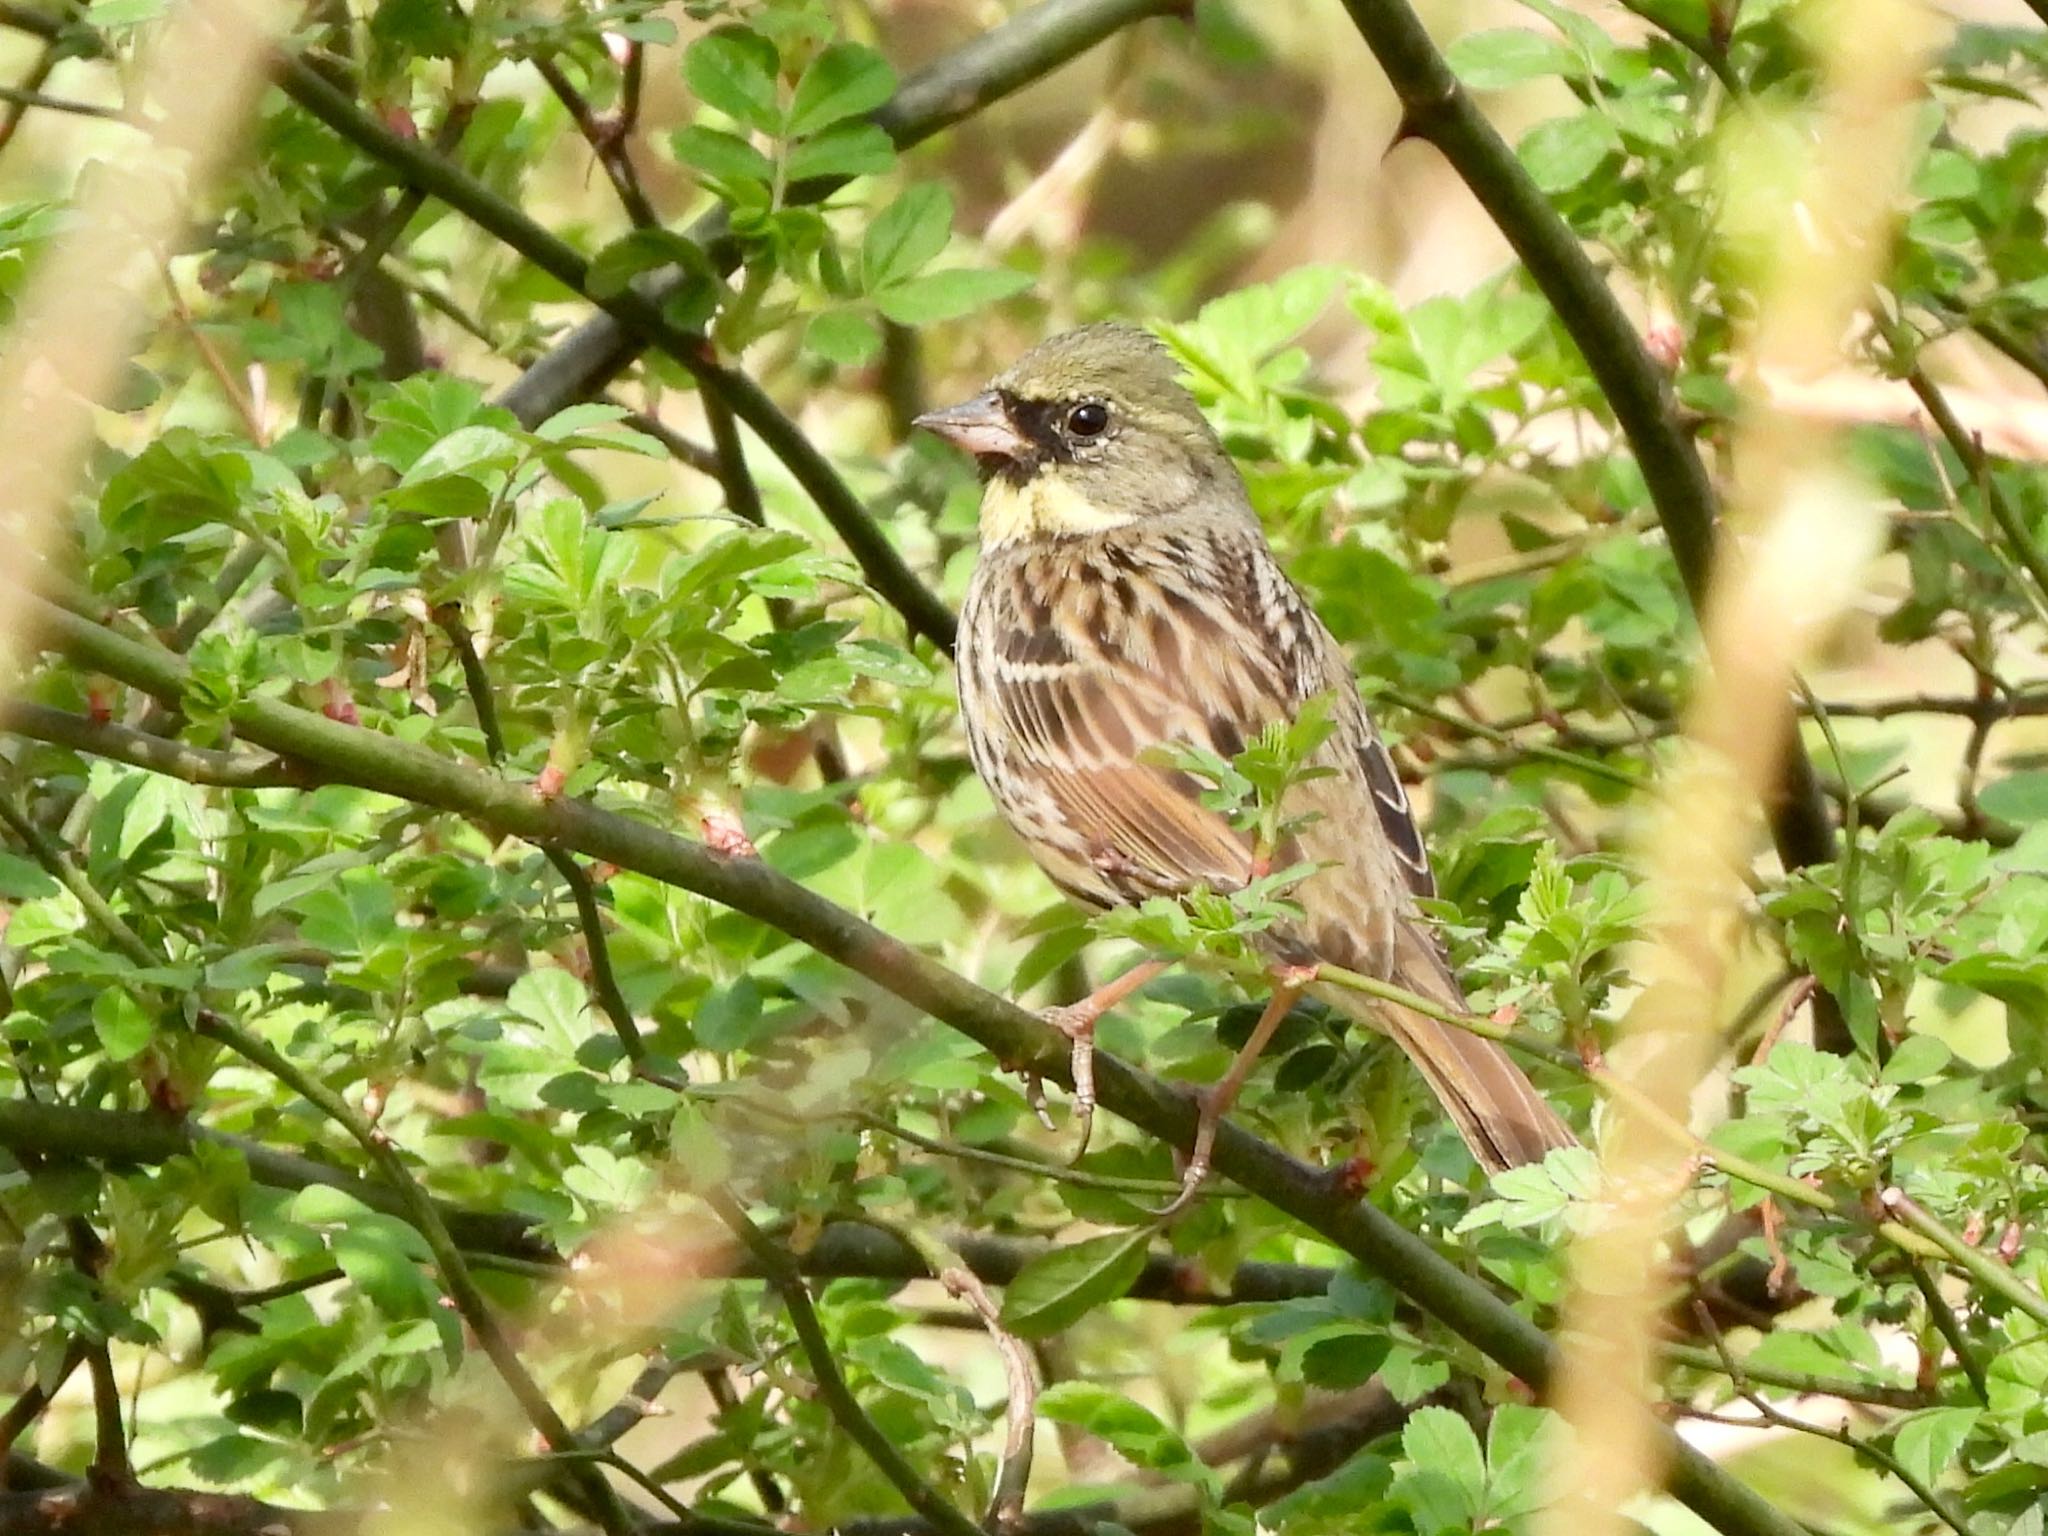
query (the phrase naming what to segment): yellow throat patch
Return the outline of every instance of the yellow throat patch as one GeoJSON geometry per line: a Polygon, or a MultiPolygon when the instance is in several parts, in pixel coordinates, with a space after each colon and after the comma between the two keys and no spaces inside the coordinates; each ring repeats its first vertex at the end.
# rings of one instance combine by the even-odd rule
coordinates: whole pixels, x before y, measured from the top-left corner
{"type": "Polygon", "coordinates": [[[1081,535],[1126,525],[1134,520],[1130,515],[1105,509],[1087,499],[1057,473],[1040,472],[1021,486],[999,476],[987,484],[980,510],[980,525],[983,545],[992,546],[1036,538],[1081,535]]]}

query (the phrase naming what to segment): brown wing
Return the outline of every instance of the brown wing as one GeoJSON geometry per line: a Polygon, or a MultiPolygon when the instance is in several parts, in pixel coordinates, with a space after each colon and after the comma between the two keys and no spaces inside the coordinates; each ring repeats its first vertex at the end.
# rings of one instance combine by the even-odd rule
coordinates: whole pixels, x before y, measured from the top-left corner
{"type": "Polygon", "coordinates": [[[982,571],[966,615],[962,686],[969,719],[977,722],[977,764],[1044,865],[1071,893],[1104,904],[1202,884],[1228,889],[1251,875],[1250,841],[1200,802],[1199,780],[1147,759],[1147,748],[1180,741],[1231,759],[1270,722],[1292,719],[1309,697],[1329,691],[1338,695],[1341,722],[1326,753],[1340,773],[1314,796],[1318,815],[1342,826],[1342,845],[1309,855],[1341,865],[1357,855],[1359,816],[1369,814],[1385,825],[1408,884],[1427,883],[1427,866],[1398,781],[1355,698],[1341,654],[1251,530],[1227,526],[1133,540],[1089,541],[1036,550],[982,571]]]}

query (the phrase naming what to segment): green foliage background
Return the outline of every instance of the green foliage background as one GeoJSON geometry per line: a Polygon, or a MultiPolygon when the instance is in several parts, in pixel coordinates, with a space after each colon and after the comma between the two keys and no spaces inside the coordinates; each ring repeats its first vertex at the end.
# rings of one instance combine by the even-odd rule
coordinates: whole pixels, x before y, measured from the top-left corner
{"type": "MultiPolygon", "coordinates": [[[[1218,1077],[1260,997],[1232,960],[1248,904],[1158,905],[1090,927],[1003,834],[965,759],[944,647],[975,548],[972,470],[906,426],[1053,328],[1111,315],[1155,324],[1244,471],[1274,544],[1342,642],[1426,809],[1445,926],[1476,1013],[1509,1024],[1564,1113],[1598,1137],[1593,1061],[1634,999],[1626,949],[1643,916],[1628,849],[1695,668],[1684,539],[1586,358],[1661,373],[1667,452],[1724,470],[1754,211],[1718,174],[1733,134],[1795,153],[1816,85],[1790,0],[1644,0],[1623,10],[1526,0],[1445,49],[1460,80],[1520,131],[1518,165],[1644,324],[1619,352],[1503,254],[1469,290],[1423,296],[1357,245],[1322,251],[1281,220],[1304,145],[1370,159],[1332,103],[1381,79],[1342,13],[1056,0],[1006,23],[996,60],[961,6],[384,1],[305,15],[232,187],[164,267],[170,304],[103,425],[35,662],[5,708],[0,1213],[9,1485],[231,1491],[251,1522],[361,1504],[474,1414],[503,1505],[462,1521],[751,1532],[969,1524],[1026,1492],[1003,1448],[1006,1343],[1039,1384],[1027,1527],[1446,1533],[1531,1525],[1553,1437],[1514,1317],[1555,1320],[1567,1241],[1601,1188],[1590,1152],[1485,1181],[1386,1045],[1316,1009],[1291,1020],[1234,1117],[1269,1147],[1228,1152],[1209,1198],[1161,1230],[1146,1215],[1174,1189],[1173,1102],[1130,1078],[1077,1168],[1060,1094],[1048,1132],[1013,1067],[1064,1058],[966,982],[1036,1005],[1070,1000],[1148,948],[1198,956],[1103,1023],[1104,1050],[1183,1086],[1218,1077]],[[560,1261],[635,1233],[712,1271],[659,1289],[658,1315],[563,1287],[560,1261]],[[1449,1265],[1373,1264],[1364,1232],[1408,1231],[1449,1265]],[[596,323],[649,348],[610,377],[581,364],[596,323]],[[959,1266],[998,1287],[985,1315],[919,1277],[959,1266]],[[1020,104],[976,109],[1100,43],[1020,104]],[[507,1387],[553,1456],[504,1431],[507,1387]]],[[[2048,482],[2022,448],[2048,378],[2044,27],[1957,23],[1918,104],[1912,195],[1842,378],[1912,381],[1935,424],[1869,411],[1846,440],[1892,531],[1863,606],[1804,705],[1825,857],[1757,860],[1749,926],[1671,1276],[1670,1415],[1788,1515],[1830,1531],[2039,1531],[2048,1505],[2041,1083],[2048,1064],[2048,768],[2039,754],[2048,482]],[[1763,1398],[1814,1432],[1722,1433],[1763,1398]]],[[[0,306],[10,303],[120,124],[16,104],[0,137],[0,306]]],[[[147,114],[121,92],[158,0],[98,0],[77,10],[0,9],[30,91],[147,114]]],[[[1658,1530],[1759,1530],[1698,1475],[1641,1515],[1658,1530]]],[[[1241,794],[1276,768],[1213,764],[1241,794]]]]}

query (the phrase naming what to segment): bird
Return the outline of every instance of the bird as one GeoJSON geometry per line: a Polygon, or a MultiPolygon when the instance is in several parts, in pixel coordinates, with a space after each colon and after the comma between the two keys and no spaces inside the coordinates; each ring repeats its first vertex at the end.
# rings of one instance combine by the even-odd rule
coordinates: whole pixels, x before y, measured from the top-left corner
{"type": "MultiPolygon", "coordinates": [[[[1407,795],[1359,692],[1345,652],[1285,572],[1265,537],[1242,478],[1160,340],[1138,327],[1109,321],[1072,329],[1033,346],[969,400],[917,416],[916,423],[974,457],[983,481],[978,554],[961,611],[955,661],[961,716],[971,758],[1001,814],[1057,888],[1095,912],[1198,890],[1235,893],[1274,868],[1314,866],[1287,894],[1298,910],[1261,935],[1274,991],[1225,1077],[1203,1093],[1176,1210],[1206,1179],[1217,1128],[1286,1012],[1306,993],[1388,1033],[1413,1062],[1488,1174],[1537,1161],[1575,1138],[1499,1044],[1410,1008],[1317,980],[1323,967],[1339,967],[1417,994],[1441,1011],[1467,1011],[1463,992],[1416,902],[1436,893],[1430,865],[1407,795]],[[1285,839],[1271,850],[1202,799],[1209,785],[1169,749],[1194,746],[1228,762],[1271,726],[1297,721],[1308,708],[1328,710],[1329,732],[1283,798],[1285,839]]],[[[1149,958],[1080,1002],[1046,1013],[1073,1041],[1075,1110],[1084,1144],[1093,1107],[1093,1026],[1169,963],[1149,958]]]]}

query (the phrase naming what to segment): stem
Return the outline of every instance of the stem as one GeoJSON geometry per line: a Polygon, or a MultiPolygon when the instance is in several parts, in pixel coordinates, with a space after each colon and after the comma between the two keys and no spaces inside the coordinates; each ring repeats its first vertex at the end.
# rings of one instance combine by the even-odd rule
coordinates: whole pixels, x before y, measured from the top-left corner
{"type": "Polygon", "coordinates": [[[2027,571],[2040,595],[2048,600],[2048,558],[2021,517],[2004,496],[1992,474],[1989,460],[1980,443],[1967,431],[1949,407],[1945,397],[1921,367],[1915,366],[1906,376],[1906,382],[1971,477],[1982,488],[1985,504],[2013,553],[2027,571]]]}
{"type": "MultiPolygon", "coordinates": [[[[1581,352],[1631,446],[1696,613],[1704,610],[1712,563],[1717,499],[1695,444],[1681,425],[1664,375],[1650,356],[1640,335],[1570,229],[1543,196],[1509,145],[1478,110],[1407,0],[1344,0],[1345,7],[1403,104],[1401,136],[1425,139],[1443,155],[1501,230],[1581,352]]],[[[1786,746],[1782,799],[1771,811],[1774,839],[1788,869],[1827,862],[1833,857],[1834,832],[1810,762],[1794,738],[1786,746]]]]}
{"type": "Polygon", "coordinates": [[[231,788],[312,787],[318,778],[300,765],[273,759],[251,759],[232,753],[203,749],[130,727],[17,700],[0,700],[0,731],[118,761],[191,784],[231,788]]]}
{"type": "Polygon", "coordinates": [[[759,1265],[765,1278],[781,1297],[816,1380],[819,1396],[833,1417],[903,1497],[908,1505],[943,1536],[982,1536],[975,1524],[924,1480],[859,1403],[838,1368],[801,1273],[787,1252],[758,1228],[729,1192],[712,1188],[703,1198],[759,1265]]]}
{"type": "Polygon", "coordinates": [[[1989,1405],[1988,1384],[1984,1369],[1962,1332],[1960,1324],[1941,1295],[1936,1282],[1921,1262],[1909,1261],[1908,1269],[1928,1309],[1930,1319],[1956,1358],[1979,1402],[1989,1405]]]}
{"type": "Polygon", "coordinates": [[[1880,1205],[1914,1233],[1931,1241],[1945,1255],[1983,1287],[2011,1302],[2043,1326],[2048,1326],[2048,1301],[2010,1270],[1964,1242],[1960,1236],[1893,1185],[1879,1193],[1880,1205]]]}

